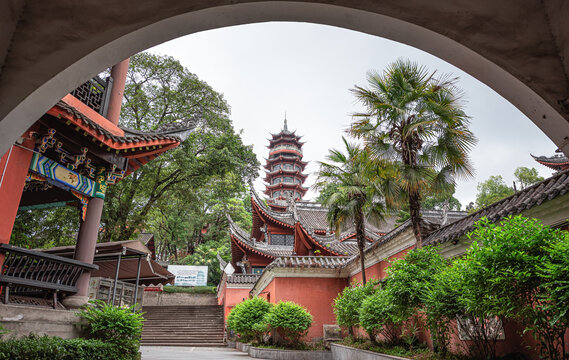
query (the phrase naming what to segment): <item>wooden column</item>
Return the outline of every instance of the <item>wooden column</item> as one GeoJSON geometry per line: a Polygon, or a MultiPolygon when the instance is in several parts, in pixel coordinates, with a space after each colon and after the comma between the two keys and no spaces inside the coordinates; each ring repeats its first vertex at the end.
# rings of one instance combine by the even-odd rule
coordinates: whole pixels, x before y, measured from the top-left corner
{"type": "MultiPolygon", "coordinates": [[[[6,154],[3,155],[0,162],[0,243],[9,243],[13,227],[27,176],[35,142],[30,131],[23,135],[24,140],[20,146],[16,145],[12,145],[6,154]]],[[[3,255],[0,255],[0,266],[3,260],[3,255]]]]}
{"type": "MultiPolygon", "coordinates": [[[[77,242],[73,259],[91,264],[93,263],[95,252],[99,228],[103,207],[104,199],[95,197],[90,200],[87,209],[85,220],[81,222],[78,235],[77,242]]],[[[76,308],[80,307],[88,302],[88,293],[90,277],[90,272],[84,271],[79,278],[76,285],[78,289],[77,293],[64,299],[63,304],[68,307],[76,308]]]]}
{"type": "Polygon", "coordinates": [[[126,80],[130,58],[128,58],[113,66],[111,70],[111,76],[113,80],[109,103],[109,107],[107,113],[107,119],[114,124],[118,125],[119,121],[126,80]]]}

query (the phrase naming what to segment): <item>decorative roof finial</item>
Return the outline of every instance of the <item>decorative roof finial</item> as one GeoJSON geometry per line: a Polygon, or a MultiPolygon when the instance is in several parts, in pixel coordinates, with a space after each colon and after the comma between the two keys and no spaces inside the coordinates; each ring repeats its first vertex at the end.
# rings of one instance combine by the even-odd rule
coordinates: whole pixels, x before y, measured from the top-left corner
{"type": "Polygon", "coordinates": [[[286,115],[286,111],[285,111],[284,126],[283,130],[286,132],[287,130],[288,132],[287,120],[286,115]]]}

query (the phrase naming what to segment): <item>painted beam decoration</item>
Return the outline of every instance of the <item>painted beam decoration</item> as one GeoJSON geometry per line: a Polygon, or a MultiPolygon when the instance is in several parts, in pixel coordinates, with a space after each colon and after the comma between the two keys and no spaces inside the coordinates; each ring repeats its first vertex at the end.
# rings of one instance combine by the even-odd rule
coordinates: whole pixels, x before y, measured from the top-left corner
{"type": "Polygon", "coordinates": [[[95,197],[98,187],[96,182],[86,177],[68,169],[64,166],[44,156],[34,152],[30,166],[30,170],[35,173],[53,181],[58,184],[63,186],[68,189],[90,197],[95,197]]]}

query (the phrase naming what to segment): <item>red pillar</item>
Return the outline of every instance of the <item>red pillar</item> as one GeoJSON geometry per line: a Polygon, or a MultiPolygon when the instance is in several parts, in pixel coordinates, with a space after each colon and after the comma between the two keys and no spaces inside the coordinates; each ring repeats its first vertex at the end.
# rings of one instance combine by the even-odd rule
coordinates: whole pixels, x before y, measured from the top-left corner
{"type": "MultiPolygon", "coordinates": [[[[85,220],[81,222],[80,226],[74,255],[74,259],[80,261],[91,264],[93,263],[103,206],[104,199],[95,197],[90,199],[87,209],[85,220]]],[[[68,307],[77,308],[83,306],[89,301],[88,294],[90,276],[90,272],[86,271],[79,278],[76,285],[78,289],[77,293],[64,299],[63,304],[68,307]]]]}
{"type": "Polygon", "coordinates": [[[128,58],[113,66],[111,70],[111,76],[113,80],[113,84],[110,96],[109,102],[109,106],[106,118],[111,122],[116,125],[118,125],[119,121],[123,98],[126,80],[130,58],[128,58]]]}
{"type": "MultiPolygon", "coordinates": [[[[23,135],[24,140],[21,146],[13,145],[4,156],[0,159],[0,243],[9,243],[13,227],[27,176],[33,152],[27,149],[34,149],[35,141],[30,135],[30,131],[23,135]]],[[[4,258],[1,257],[0,264],[4,258]]]]}

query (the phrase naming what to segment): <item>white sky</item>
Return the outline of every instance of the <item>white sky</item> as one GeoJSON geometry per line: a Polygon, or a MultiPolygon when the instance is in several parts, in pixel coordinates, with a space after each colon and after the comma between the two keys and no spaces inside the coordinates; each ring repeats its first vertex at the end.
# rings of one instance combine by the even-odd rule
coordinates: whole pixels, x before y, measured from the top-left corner
{"type": "MultiPolygon", "coordinates": [[[[508,102],[488,87],[457,68],[434,56],[417,49],[385,39],[335,27],[301,23],[282,23],[274,22],[225,28],[194,34],[171,41],[150,49],[154,53],[171,55],[217,91],[224,94],[232,110],[231,116],[236,130],[243,129],[243,143],[252,144],[259,160],[264,165],[270,132],[277,133],[281,129],[286,111],[290,131],[296,129],[306,143],[303,148],[305,161],[310,161],[305,172],[314,174],[318,168],[317,161],[323,161],[330,148],[343,149],[341,137],[351,120],[350,114],[359,110],[349,90],[356,84],[366,85],[366,72],[371,69],[382,70],[390,63],[400,57],[408,58],[441,73],[451,73],[460,78],[459,83],[466,95],[466,111],[472,122],[471,128],[480,141],[471,154],[476,171],[476,178],[459,184],[455,195],[464,206],[475,200],[477,183],[485,180],[492,175],[501,175],[511,185],[515,168],[519,166],[535,167],[543,177],[549,177],[552,171],[535,162],[530,155],[552,155],[556,147],[529,119],[508,102]]],[[[257,192],[265,189],[260,177],[256,183],[257,192]]],[[[310,175],[304,185],[313,185],[316,176],[310,175]]],[[[309,199],[315,195],[311,190],[304,199],[309,199]]]]}

